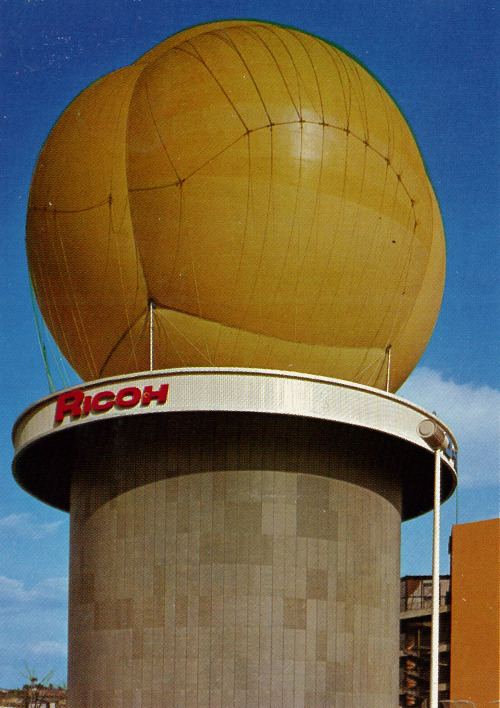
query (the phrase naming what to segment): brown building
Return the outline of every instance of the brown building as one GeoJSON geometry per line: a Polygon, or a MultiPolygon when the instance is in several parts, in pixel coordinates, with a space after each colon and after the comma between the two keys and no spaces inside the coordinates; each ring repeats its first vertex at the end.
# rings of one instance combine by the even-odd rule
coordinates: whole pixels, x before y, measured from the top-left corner
{"type": "MultiPolygon", "coordinates": [[[[440,581],[439,700],[451,702],[442,705],[461,706],[464,701],[475,708],[491,708],[500,702],[500,518],[453,526],[451,548],[451,575],[442,575],[440,581]]],[[[400,584],[400,708],[428,706],[430,683],[430,669],[432,582],[432,576],[404,576],[400,584]]]]}
{"type": "Polygon", "coordinates": [[[456,700],[472,700],[477,708],[492,708],[500,698],[500,518],[453,526],[452,533],[452,559],[451,676],[450,698],[456,700]]]}

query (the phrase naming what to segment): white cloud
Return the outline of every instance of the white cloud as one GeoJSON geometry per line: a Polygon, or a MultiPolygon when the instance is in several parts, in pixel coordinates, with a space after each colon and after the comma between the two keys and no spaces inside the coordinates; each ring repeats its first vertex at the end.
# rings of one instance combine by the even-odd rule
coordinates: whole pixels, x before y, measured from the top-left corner
{"type": "Polygon", "coordinates": [[[32,643],[27,646],[28,651],[35,656],[52,657],[50,656],[59,657],[67,657],[67,642],[41,640],[32,643]]]}
{"type": "Polygon", "coordinates": [[[22,685],[25,681],[25,667],[30,666],[40,678],[55,669],[55,684],[66,676],[67,650],[67,578],[46,578],[35,584],[31,585],[18,579],[0,576],[0,620],[1,630],[0,653],[0,685],[9,686],[22,685]]]}
{"type": "Polygon", "coordinates": [[[44,579],[28,590],[22,581],[4,576],[0,576],[0,613],[21,611],[25,612],[27,608],[41,607],[45,608],[59,606],[65,606],[67,602],[68,588],[68,578],[48,578],[44,579]]]}
{"type": "Polygon", "coordinates": [[[22,582],[18,580],[5,577],[6,576],[0,576],[0,606],[13,601],[17,602],[24,600],[25,591],[24,591],[22,582]]]}
{"type": "Polygon", "coordinates": [[[399,391],[397,395],[416,403],[433,412],[449,427],[457,439],[459,450],[459,484],[469,487],[478,487],[488,485],[498,486],[500,482],[499,469],[499,437],[500,391],[488,386],[477,387],[472,384],[458,384],[451,380],[445,380],[440,372],[420,366],[412,375],[399,391]]]}
{"type": "Polygon", "coordinates": [[[33,541],[38,541],[43,539],[56,533],[64,521],[58,521],[50,523],[41,523],[36,521],[32,514],[28,513],[14,513],[0,519],[0,532],[12,534],[23,538],[27,538],[33,541]]]}

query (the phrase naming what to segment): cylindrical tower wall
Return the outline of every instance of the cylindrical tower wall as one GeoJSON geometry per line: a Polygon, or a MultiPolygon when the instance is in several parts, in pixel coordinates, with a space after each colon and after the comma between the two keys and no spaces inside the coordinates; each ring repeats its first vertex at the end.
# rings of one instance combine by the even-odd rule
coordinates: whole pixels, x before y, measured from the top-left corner
{"type": "Polygon", "coordinates": [[[119,424],[101,445],[92,431],[94,445],[75,450],[71,503],[71,532],[69,678],[71,708],[145,708],[221,706],[273,707],[314,706],[393,708],[398,692],[399,551],[401,512],[401,480],[383,444],[369,446],[362,433],[324,421],[277,415],[182,414],[170,416],[146,416],[134,434],[122,435],[119,424]]]}

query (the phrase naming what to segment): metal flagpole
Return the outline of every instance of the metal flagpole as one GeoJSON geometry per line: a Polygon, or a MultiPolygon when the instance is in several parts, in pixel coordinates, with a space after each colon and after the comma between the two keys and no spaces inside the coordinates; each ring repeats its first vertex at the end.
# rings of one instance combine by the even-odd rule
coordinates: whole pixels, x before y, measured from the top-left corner
{"type": "Polygon", "coordinates": [[[386,383],[386,392],[389,392],[390,386],[391,364],[391,352],[392,348],[390,344],[386,349],[387,364],[386,383]]]}
{"type": "Polygon", "coordinates": [[[441,494],[441,449],[436,449],[435,454],[434,488],[433,533],[432,589],[432,612],[431,635],[431,675],[430,698],[430,708],[438,708],[439,692],[439,634],[440,612],[440,516],[441,494]]]}
{"type": "Polygon", "coordinates": [[[153,368],[153,309],[154,305],[152,299],[150,302],[150,313],[149,311],[150,319],[150,369],[151,373],[154,369],[153,368]]]}
{"type": "Polygon", "coordinates": [[[439,641],[440,599],[440,512],[441,498],[441,465],[442,451],[447,448],[448,440],[445,433],[436,422],[430,419],[426,419],[419,424],[418,431],[420,435],[434,452],[434,499],[433,522],[433,549],[432,572],[432,611],[431,634],[431,665],[430,688],[430,708],[438,708],[439,698],[439,641]]]}

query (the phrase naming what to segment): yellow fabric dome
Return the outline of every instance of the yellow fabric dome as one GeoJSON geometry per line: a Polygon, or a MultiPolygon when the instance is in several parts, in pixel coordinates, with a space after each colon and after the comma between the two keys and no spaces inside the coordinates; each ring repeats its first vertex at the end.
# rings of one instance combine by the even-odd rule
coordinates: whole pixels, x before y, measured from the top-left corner
{"type": "Polygon", "coordinates": [[[33,177],[27,218],[27,249],[30,272],[41,311],[64,356],[85,380],[149,369],[149,303],[154,302],[154,368],[194,366],[231,366],[300,371],[385,388],[388,347],[391,352],[391,390],[396,390],[413,370],[429,339],[439,310],[444,283],[445,245],[439,210],[418,149],[405,119],[381,85],[355,60],[330,43],[296,30],[257,21],[226,21],[191,28],[164,41],[132,65],[103,77],[80,94],[59,119],[41,152],[33,177]]]}

